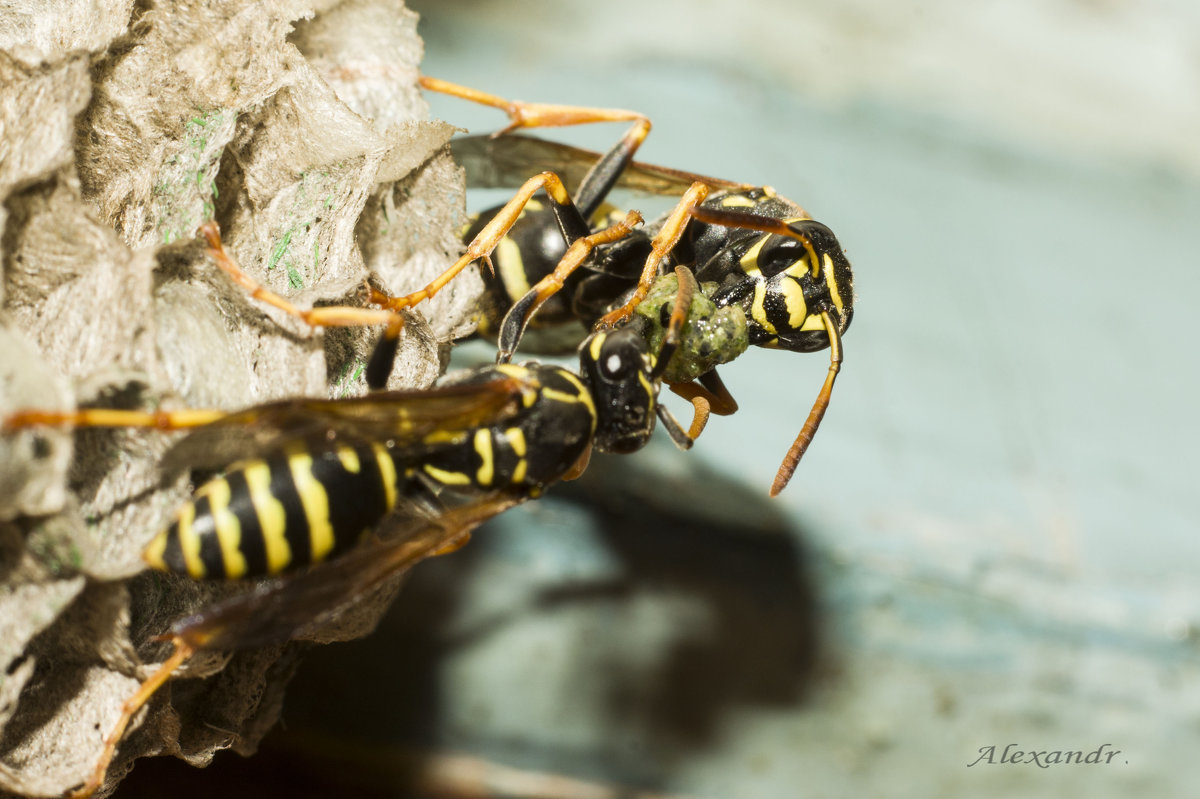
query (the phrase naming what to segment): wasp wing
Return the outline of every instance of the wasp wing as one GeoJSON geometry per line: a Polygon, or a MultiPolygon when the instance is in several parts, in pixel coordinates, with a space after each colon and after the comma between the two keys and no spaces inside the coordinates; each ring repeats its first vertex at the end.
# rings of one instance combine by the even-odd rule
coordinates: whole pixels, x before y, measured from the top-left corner
{"type": "MultiPolygon", "coordinates": [[[[567,186],[578,186],[587,172],[601,157],[601,153],[556,142],[518,134],[510,134],[499,137],[481,136],[458,137],[452,140],[451,147],[454,157],[465,169],[468,185],[474,188],[517,188],[534,175],[545,170],[555,171],[567,186]]],[[[701,182],[716,190],[745,189],[747,185],[721,179],[634,161],[622,174],[616,186],[632,191],[658,195],[679,195],[695,182],[701,182]]]]}
{"type": "Polygon", "coordinates": [[[332,446],[338,442],[386,441],[399,448],[418,441],[436,430],[456,431],[497,423],[515,414],[536,386],[517,376],[498,376],[493,379],[461,381],[420,390],[380,392],[356,398],[330,399],[291,399],[250,407],[197,428],[168,451],[163,462],[164,470],[220,468],[242,459],[262,456],[298,439],[319,445],[323,441],[332,446]]]}
{"type": "Polygon", "coordinates": [[[253,590],[211,606],[173,625],[169,634],[195,649],[232,650],[259,648],[307,635],[360,597],[424,559],[459,546],[476,526],[528,498],[521,493],[494,493],[430,518],[405,519],[401,532],[385,541],[373,540],[339,558],[295,575],[266,581],[253,590]]]}

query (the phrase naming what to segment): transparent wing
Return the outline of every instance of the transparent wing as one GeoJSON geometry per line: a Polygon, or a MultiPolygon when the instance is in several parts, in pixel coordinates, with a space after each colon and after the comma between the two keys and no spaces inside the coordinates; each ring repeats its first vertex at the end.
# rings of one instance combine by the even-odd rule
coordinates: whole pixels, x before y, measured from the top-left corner
{"type": "Polygon", "coordinates": [[[255,648],[291,640],[319,626],[360,596],[426,558],[456,546],[474,527],[528,498],[524,494],[494,493],[431,518],[404,519],[399,532],[385,541],[373,540],[334,560],[295,575],[266,581],[250,592],[216,604],[174,625],[169,633],[196,649],[231,650],[255,648]]]}
{"type": "Polygon", "coordinates": [[[218,468],[243,459],[262,456],[296,440],[337,442],[388,441],[398,448],[419,441],[435,430],[454,430],[483,426],[507,419],[520,409],[522,398],[537,387],[519,377],[499,376],[493,379],[459,383],[420,390],[376,393],[357,398],[333,399],[292,399],[256,406],[236,412],[196,429],[170,449],[162,461],[164,470],[218,468]]]}
{"type": "MultiPolygon", "coordinates": [[[[517,188],[529,178],[543,170],[555,171],[568,187],[578,186],[586,173],[601,157],[600,153],[534,137],[508,133],[495,139],[485,135],[460,137],[452,140],[451,146],[455,159],[465,168],[468,185],[474,188],[517,188]]],[[[693,182],[702,182],[716,190],[747,188],[745,184],[634,161],[622,174],[617,186],[624,189],[647,194],[664,195],[682,194],[693,182]]]]}

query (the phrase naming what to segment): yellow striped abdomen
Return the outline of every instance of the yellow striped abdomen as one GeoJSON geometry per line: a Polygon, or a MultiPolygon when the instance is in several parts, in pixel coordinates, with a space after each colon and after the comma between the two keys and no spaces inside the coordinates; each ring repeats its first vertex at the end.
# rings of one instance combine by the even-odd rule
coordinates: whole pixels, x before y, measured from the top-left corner
{"type": "Polygon", "coordinates": [[[238,578],[264,576],[317,563],[356,545],[396,504],[397,486],[396,466],[383,445],[344,446],[315,452],[298,442],[265,458],[235,464],[227,474],[205,483],[145,551],[145,559],[153,568],[186,574],[194,578],[238,578]]]}

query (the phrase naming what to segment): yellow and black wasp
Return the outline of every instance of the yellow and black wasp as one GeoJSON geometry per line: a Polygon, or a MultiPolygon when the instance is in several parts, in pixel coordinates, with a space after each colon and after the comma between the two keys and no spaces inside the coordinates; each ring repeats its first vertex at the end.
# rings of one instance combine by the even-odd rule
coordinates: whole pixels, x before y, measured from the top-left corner
{"type": "Polygon", "coordinates": [[[530,330],[537,338],[532,351],[549,351],[577,343],[591,328],[620,325],[637,314],[647,319],[652,342],[660,336],[674,304],[676,267],[690,268],[700,285],[685,331],[663,378],[673,390],[696,403],[699,427],[701,412],[732,413],[738,407],[714,369],[753,345],[804,353],[830,348],[830,370],[806,421],[780,468],[770,492],[775,495],[785,486],[822,420],[842,358],[841,338],[853,316],[854,294],[852,269],[833,231],[772,190],[634,162],[632,158],[650,130],[649,120],[637,112],[515,102],[443,81],[422,77],[423,87],[503,109],[512,121],[501,135],[515,128],[632,120],[633,125],[611,150],[602,155],[525,136],[469,137],[455,141],[455,153],[467,168],[469,183],[481,187],[521,187],[513,201],[480,214],[464,235],[464,241],[488,241],[495,249],[490,273],[485,272],[486,296],[479,326],[497,337],[502,360],[511,356],[530,330]],[[674,209],[650,225],[568,257],[577,243],[622,217],[604,201],[616,185],[654,193],[682,195],[674,209]],[[544,205],[529,198],[542,187],[550,200],[544,205]],[[563,187],[564,180],[579,186],[570,197],[563,187]],[[527,179],[533,171],[548,167],[556,171],[527,179]]]}
{"type": "MultiPolygon", "coordinates": [[[[214,224],[203,228],[216,263],[252,295],[316,326],[384,324],[386,329],[366,370],[370,388],[385,386],[402,321],[397,312],[437,292],[470,262],[496,254],[498,280],[505,279],[507,241],[518,248],[524,292],[508,287],[493,311],[500,340],[500,363],[454,375],[431,390],[377,393],[343,400],[290,399],[229,414],[201,411],[151,413],[93,410],[64,413],[21,411],[3,420],[8,431],[43,424],[192,429],[167,457],[167,466],[226,467],[224,473],[205,482],[145,551],[151,566],[195,578],[278,578],[178,623],[168,632],[176,651],[126,703],[94,773],[79,795],[95,792],[132,716],[195,651],[250,648],[291,638],[356,597],[422,559],[459,546],[474,525],[582,471],[590,451],[632,452],[645,444],[658,419],[681,448],[689,446],[702,421],[685,431],[657,401],[660,382],[723,413],[737,408],[712,369],[752,343],[806,351],[831,347],[830,376],[774,488],[782,487],[820,420],[841,359],[840,338],[851,318],[853,298],[849,265],[831,233],[771,191],[630,163],[650,124],[638,114],[599,112],[600,119],[634,119],[634,126],[611,152],[592,163],[573,202],[556,174],[546,172],[524,181],[513,200],[479,223],[461,259],[427,287],[402,298],[373,294],[383,311],[339,306],[302,310],[251,280],[224,252],[214,224]],[[580,372],[539,363],[508,363],[530,321],[554,321],[551,312],[537,309],[554,298],[571,301],[568,315],[590,330],[580,347],[580,372]],[[687,185],[676,209],[643,233],[638,213],[614,214],[601,208],[612,185],[640,178],[669,191],[687,185]],[[719,311],[740,320],[745,333],[728,335],[686,323],[716,318],[719,311]],[[550,198],[543,222],[527,202],[541,188],[550,198]],[[522,213],[547,247],[523,245],[522,213]],[[388,517],[395,532],[386,538],[372,535],[388,517]]],[[[522,106],[529,124],[554,124],[554,106],[522,106]]],[[[538,149],[537,140],[513,137],[516,148],[538,149]]],[[[513,168],[496,158],[493,165],[506,181],[513,168]]],[[[567,108],[570,123],[589,120],[567,108]]]]}
{"type": "MultiPolygon", "coordinates": [[[[593,450],[626,454],[645,446],[659,418],[682,447],[691,440],[657,400],[662,370],[676,344],[687,307],[681,300],[662,347],[652,351],[637,324],[592,334],[579,349],[580,371],[539,363],[502,363],[454,373],[431,389],[372,393],[359,398],[282,400],[227,414],[207,411],[149,412],[94,409],[70,412],[20,411],[5,417],[4,429],[10,433],[38,425],[133,426],[191,430],[166,456],[163,469],[225,467],[223,472],[203,483],[143,552],[150,567],[196,579],[279,578],[176,623],[167,634],[176,650],[125,704],[93,774],[75,796],[84,798],[98,789],[130,719],[195,651],[255,648],[293,638],[364,593],[422,559],[460,547],[474,526],[514,505],[538,496],[549,484],[579,475],[593,450]],[[373,535],[389,517],[390,536],[373,535]]],[[[213,258],[256,297],[281,307],[287,302],[247,278],[223,249],[214,224],[204,226],[213,258]]],[[[324,324],[357,317],[354,308],[321,308],[318,315],[324,324]]],[[[383,335],[372,363],[390,363],[397,338],[383,335]]],[[[376,366],[369,373],[371,388],[382,389],[389,375],[376,366]]],[[[375,311],[357,321],[384,321],[375,311]]],[[[697,290],[687,284],[681,298],[697,290]]]]}

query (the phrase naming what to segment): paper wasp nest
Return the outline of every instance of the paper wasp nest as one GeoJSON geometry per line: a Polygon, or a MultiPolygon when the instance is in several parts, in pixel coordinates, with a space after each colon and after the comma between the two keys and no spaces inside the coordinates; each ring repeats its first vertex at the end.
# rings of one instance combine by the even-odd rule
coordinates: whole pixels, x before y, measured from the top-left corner
{"type": "MultiPolygon", "coordinates": [[[[400,3],[235,1],[186,4],[59,0],[36,10],[0,10],[0,303],[0,416],[17,408],[68,409],[86,403],[125,408],[232,408],[292,396],[339,396],[364,390],[362,371],[374,331],[320,333],[251,299],[215,267],[195,238],[198,225],[212,217],[220,223],[227,248],[252,276],[301,307],[330,302],[362,304],[368,276],[397,295],[421,287],[457,256],[463,182],[445,147],[453,128],[431,119],[414,85],[422,48],[413,14],[400,3]]],[[[0,436],[0,794],[57,796],[86,778],[123,701],[170,648],[150,641],[178,617],[231,590],[143,572],[139,552],[188,494],[187,475],[162,475],[158,462],[173,436],[150,431],[40,429],[0,436]]],[[[268,650],[194,659],[182,675],[221,675],[157,697],[119,749],[106,790],[141,756],[168,752],[202,764],[223,746],[249,753],[275,719],[298,644],[268,650]]],[[[393,379],[395,386],[427,385],[439,374],[445,342],[467,327],[478,284],[459,278],[409,319],[393,379]]],[[[360,635],[371,629],[383,607],[383,598],[353,609],[322,634],[325,641],[360,635]]]]}

